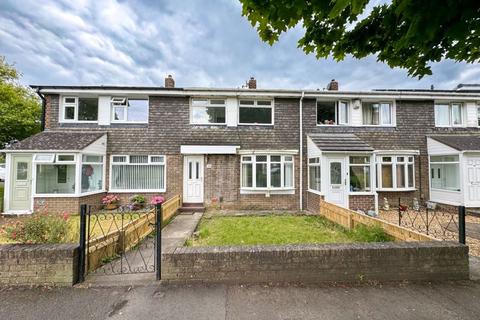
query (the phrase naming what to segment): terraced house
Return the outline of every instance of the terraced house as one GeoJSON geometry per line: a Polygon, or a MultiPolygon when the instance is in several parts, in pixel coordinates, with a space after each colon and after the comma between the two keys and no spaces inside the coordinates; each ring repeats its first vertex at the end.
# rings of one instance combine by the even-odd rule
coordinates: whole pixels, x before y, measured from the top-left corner
{"type": "Polygon", "coordinates": [[[256,88],[256,80],[251,78],[245,88],[178,88],[170,75],[162,87],[76,86],[33,86],[44,101],[44,131],[6,149],[5,212],[10,213],[32,212],[36,208],[47,207],[49,211],[76,211],[80,203],[98,204],[106,193],[120,195],[124,201],[133,194],[155,195],[164,194],[168,197],[181,194],[186,205],[242,209],[261,209],[316,210],[320,198],[353,209],[376,210],[386,197],[394,205],[400,196],[405,200],[431,201],[454,206],[480,207],[480,125],[479,116],[480,86],[460,85],[453,90],[379,90],[355,92],[338,90],[338,82],[332,81],[325,90],[273,90],[256,88]]]}

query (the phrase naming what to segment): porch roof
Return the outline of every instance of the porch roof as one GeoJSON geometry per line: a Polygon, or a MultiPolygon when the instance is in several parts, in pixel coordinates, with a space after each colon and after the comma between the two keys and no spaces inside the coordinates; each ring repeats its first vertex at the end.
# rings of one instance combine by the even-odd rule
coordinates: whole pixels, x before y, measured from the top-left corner
{"type": "Polygon", "coordinates": [[[450,147],[459,151],[480,151],[480,135],[447,135],[449,136],[443,135],[445,136],[430,136],[430,138],[450,147]]]}
{"type": "Polygon", "coordinates": [[[14,144],[4,150],[5,152],[14,151],[80,151],[82,150],[96,141],[107,133],[101,132],[77,132],[55,131],[44,131],[14,144]]]}
{"type": "Polygon", "coordinates": [[[371,146],[354,134],[341,134],[334,133],[330,134],[309,134],[308,136],[321,151],[338,151],[373,152],[374,150],[371,146]]]}

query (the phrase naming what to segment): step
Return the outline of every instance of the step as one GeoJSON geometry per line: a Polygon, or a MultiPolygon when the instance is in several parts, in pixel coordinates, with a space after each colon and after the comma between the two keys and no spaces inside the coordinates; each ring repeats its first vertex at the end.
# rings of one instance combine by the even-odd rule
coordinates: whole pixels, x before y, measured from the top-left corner
{"type": "Polygon", "coordinates": [[[180,212],[185,213],[203,212],[205,212],[205,207],[202,205],[204,204],[197,204],[194,206],[190,205],[190,204],[186,206],[186,204],[185,204],[180,208],[180,212]]]}

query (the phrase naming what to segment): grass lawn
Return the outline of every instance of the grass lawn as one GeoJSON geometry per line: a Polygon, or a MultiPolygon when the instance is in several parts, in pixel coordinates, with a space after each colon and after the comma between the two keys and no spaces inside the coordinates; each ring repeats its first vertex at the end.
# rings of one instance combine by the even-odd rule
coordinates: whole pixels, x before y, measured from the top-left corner
{"type": "Polygon", "coordinates": [[[323,243],[379,242],[393,241],[393,239],[385,233],[381,227],[368,227],[360,226],[351,231],[333,223],[320,216],[287,216],[272,215],[270,216],[215,217],[206,219],[205,217],[200,223],[198,229],[198,235],[199,236],[187,241],[186,245],[191,246],[241,245],[270,244],[323,243]]]}

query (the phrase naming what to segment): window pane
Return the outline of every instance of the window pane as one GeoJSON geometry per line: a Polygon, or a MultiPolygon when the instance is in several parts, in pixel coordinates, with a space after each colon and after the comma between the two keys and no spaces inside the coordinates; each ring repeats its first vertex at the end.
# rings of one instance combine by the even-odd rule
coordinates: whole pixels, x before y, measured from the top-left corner
{"type": "Polygon", "coordinates": [[[392,188],[393,186],[393,174],[392,165],[390,164],[382,164],[381,168],[382,180],[382,188],[392,188]]]}
{"type": "Polygon", "coordinates": [[[73,155],[58,155],[57,159],[59,162],[66,161],[73,161],[75,160],[75,156],[73,155]]]}
{"type": "Polygon", "coordinates": [[[213,105],[225,105],[225,100],[221,99],[212,99],[211,101],[210,99],[210,104],[213,105]]]}
{"type": "Polygon", "coordinates": [[[459,161],[459,159],[458,155],[453,155],[449,156],[430,156],[430,161],[433,162],[454,162],[459,161]]]}
{"type": "Polygon", "coordinates": [[[252,176],[253,176],[252,169],[252,164],[250,163],[246,163],[242,164],[242,187],[246,187],[248,188],[253,187],[253,183],[252,176]]]}
{"type": "Polygon", "coordinates": [[[257,157],[256,155],[256,162],[266,162],[267,160],[267,156],[262,156],[258,155],[257,157]]]}
{"type": "Polygon", "coordinates": [[[284,187],[293,187],[293,163],[285,163],[284,166],[284,187]]]}
{"type": "Polygon", "coordinates": [[[26,162],[17,162],[16,179],[18,181],[24,181],[28,179],[28,163],[26,162]]]}
{"type": "Polygon", "coordinates": [[[79,98],[78,101],[78,120],[81,121],[96,121],[98,117],[98,99],[96,98],[79,98]]]}
{"type": "Polygon", "coordinates": [[[391,105],[387,103],[382,103],[381,105],[382,123],[383,124],[387,125],[392,124],[391,107],[391,105]]]}
{"type": "Polygon", "coordinates": [[[267,100],[259,100],[258,102],[257,100],[257,105],[260,106],[271,106],[272,102],[273,101],[267,100]]]}
{"type": "Polygon", "coordinates": [[[195,106],[197,107],[192,107],[192,123],[202,124],[209,123],[225,123],[225,107],[201,107],[195,106]]]}
{"type": "Polygon", "coordinates": [[[73,194],[75,191],[75,164],[64,165],[52,164],[37,164],[36,181],[36,193],[41,194],[73,194]]]}
{"type": "Polygon", "coordinates": [[[317,101],[317,124],[332,125],[336,124],[335,112],[336,102],[321,101],[317,101]]]}
{"type": "Polygon", "coordinates": [[[338,107],[338,120],[339,124],[348,124],[349,121],[348,120],[349,117],[348,112],[348,105],[346,102],[340,101],[338,107]]]}
{"type": "Polygon", "coordinates": [[[113,156],[112,158],[112,162],[115,163],[123,163],[127,162],[127,157],[125,156],[113,156]]]}
{"type": "Polygon", "coordinates": [[[68,107],[65,107],[64,115],[64,119],[67,120],[74,120],[75,116],[75,107],[71,106],[66,106],[68,107]]]}
{"type": "Polygon", "coordinates": [[[112,189],[119,190],[157,190],[164,189],[164,165],[155,165],[116,165],[112,166],[112,189]]]}
{"type": "Polygon", "coordinates": [[[414,168],[413,164],[409,164],[408,167],[408,186],[409,188],[413,188],[414,186],[414,168]]]}
{"type": "Polygon", "coordinates": [[[253,107],[254,103],[254,100],[240,100],[240,105],[252,105],[253,107]]]}
{"type": "Polygon", "coordinates": [[[459,104],[452,104],[452,119],[453,125],[461,125],[462,123],[462,118],[461,105],[459,104]]]}
{"type": "Polygon", "coordinates": [[[441,125],[448,126],[450,123],[449,118],[450,120],[449,109],[449,105],[435,105],[435,115],[436,123],[437,125],[441,125]]]}
{"type": "Polygon", "coordinates": [[[65,99],[64,97],[64,102],[70,104],[75,104],[75,100],[77,100],[73,97],[66,97],[65,99]]]}
{"type": "Polygon", "coordinates": [[[380,105],[377,103],[364,103],[362,106],[362,110],[363,124],[368,125],[378,125],[379,123],[380,105]]]}
{"type": "Polygon", "coordinates": [[[342,175],[341,168],[342,164],[339,162],[331,162],[330,165],[330,183],[334,185],[337,185],[342,184],[342,175]]]}
{"type": "Polygon", "coordinates": [[[97,191],[102,189],[103,177],[103,164],[83,164],[82,167],[81,190],[82,193],[88,192],[97,191]]]}
{"type": "Polygon", "coordinates": [[[370,157],[368,156],[350,156],[350,164],[366,164],[370,163],[370,157]]]}
{"type": "Polygon", "coordinates": [[[365,192],[370,191],[370,167],[368,166],[350,166],[350,191],[357,192],[365,192]]]}
{"type": "Polygon", "coordinates": [[[309,169],[309,188],[313,190],[320,191],[321,191],[321,167],[319,166],[310,166],[309,169]]]}
{"type": "Polygon", "coordinates": [[[267,164],[265,163],[257,163],[256,166],[256,187],[258,188],[267,187],[267,164]]]}
{"type": "Polygon", "coordinates": [[[126,119],[126,108],[124,107],[114,107],[114,120],[119,121],[125,121],[126,119]]]}
{"type": "Polygon", "coordinates": [[[54,162],[55,155],[53,154],[36,154],[34,160],[34,161],[41,162],[54,162]]]}
{"type": "Polygon", "coordinates": [[[151,162],[154,163],[163,163],[164,161],[164,156],[151,156],[150,159],[151,162]]]}
{"type": "Polygon", "coordinates": [[[103,161],[103,157],[102,156],[94,155],[83,155],[82,157],[82,161],[84,162],[101,163],[103,161]]]}
{"type": "Polygon", "coordinates": [[[127,119],[128,121],[139,122],[145,122],[148,120],[149,100],[141,99],[128,99],[127,115],[127,119]]]}
{"type": "Polygon", "coordinates": [[[270,181],[271,187],[281,187],[281,163],[271,163],[270,170],[270,181]]]}
{"type": "Polygon", "coordinates": [[[437,173],[436,175],[432,174],[431,177],[431,184],[432,188],[448,190],[455,191],[460,191],[459,180],[459,164],[431,164],[432,171],[436,171],[437,173]]]}
{"type": "Polygon", "coordinates": [[[134,164],[137,163],[148,163],[148,156],[144,155],[139,156],[135,155],[131,155],[130,158],[130,163],[134,164]]]}
{"type": "Polygon", "coordinates": [[[272,122],[272,109],[270,108],[256,108],[252,107],[244,108],[240,107],[240,123],[255,124],[255,123],[262,124],[271,124],[272,122]]]}
{"type": "Polygon", "coordinates": [[[271,162],[280,162],[281,160],[281,156],[271,156],[271,162]]]}
{"type": "Polygon", "coordinates": [[[405,188],[406,184],[405,183],[405,165],[399,164],[397,164],[396,169],[396,178],[397,188],[405,188]]]}

